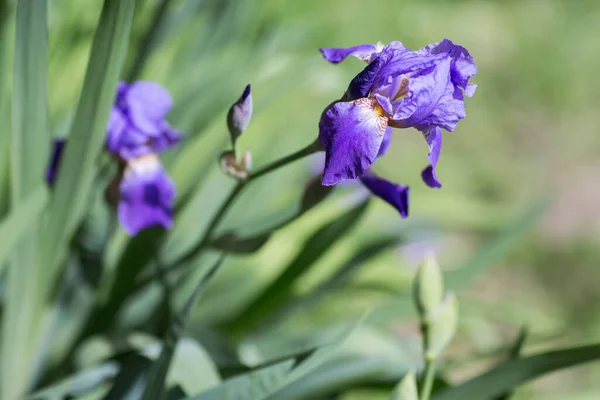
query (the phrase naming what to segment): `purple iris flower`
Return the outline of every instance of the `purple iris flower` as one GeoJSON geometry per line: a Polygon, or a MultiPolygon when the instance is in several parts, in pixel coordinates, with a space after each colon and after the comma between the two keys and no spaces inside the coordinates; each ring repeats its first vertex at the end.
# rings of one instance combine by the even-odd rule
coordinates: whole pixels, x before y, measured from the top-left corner
{"type": "MultiPolygon", "coordinates": [[[[138,81],[130,85],[119,83],[116,99],[107,124],[106,150],[114,156],[119,168],[118,175],[113,182],[119,186],[118,201],[118,212],[119,220],[126,232],[133,236],[141,230],[153,226],[161,226],[168,230],[173,224],[173,208],[172,203],[175,196],[175,186],[163,167],[157,154],[174,146],[181,140],[181,135],[171,127],[165,118],[172,105],[172,100],[167,90],[153,82],[138,81]]],[[[65,144],[63,140],[55,142],[50,164],[46,172],[46,181],[53,185],[65,144]]]]}
{"type": "MultiPolygon", "coordinates": [[[[334,185],[341,181],[364,176],[379,155],[382,146],[387,146],[384,138],[390,134],[391,128],[404,128],[413,127],[422,132],[429,146],[428,165],[422,172],[423,181],[430,187],[441,187],[435,170],[442,144],[442,128],[452,132],[460,119],[465,118],[464,96],[470,97],[474,94],[476,85],[467,83],[476,72],[476,64],[466,49],[446,39],[413,52],[398,41],[386,45],[362,45],[344,49],[325,48],[320,51],[329,62],[338,63],[350,55],[369,62],[368,66],[353,79],[341,100],[333,103],[324,111],[319,126],[319,139],[326,151],[326,162],[322,181],[323,185],[334,185]]],[[[385,184],[377,184],[377,190],[390,194],[385,184]]]]}
{"type": "Polygon", "coordinates": [[[177,144],[181,139],[180,134],[171,127],[165,118],[172,106],[172,100],[168,91],[157,83],[146,81],[138,81],[128,85],[123,82],[119,83],[115,105],[111,111],[107,127],[107,150],[122,159],[126,160],[152,153],[159,153],[177,144]]]}

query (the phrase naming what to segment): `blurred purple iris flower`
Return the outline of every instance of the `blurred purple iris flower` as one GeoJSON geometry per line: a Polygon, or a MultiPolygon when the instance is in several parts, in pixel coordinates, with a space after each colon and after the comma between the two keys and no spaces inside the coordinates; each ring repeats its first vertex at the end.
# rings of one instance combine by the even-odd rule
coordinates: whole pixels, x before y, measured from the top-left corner
{"type": "MultiPolygon", "coordinates": [[[[175,196],[175,186],[161,164],[157,154],[176,145],[181,139],[181,135],[171,127],[165,118],[172,105],[171,97],[166,89],[154,82],[139,81],[129,85],[123,82],[119,83],[115,104],[111,112],[107,126],[106,148],[115,158],[119,167],[118,175],[115,179],[119,186],[118,205],[119,221],[128,234],[133,235],[146,228],[153,226],[161,226],[166,229],[171,228],[173,221],[173,208],[172,203],[175,196]]],[[[50,185],[54,182],[65,143],[59,140],[54,143],[53,154],[45,177],[50,185]]]]}
{"type": "Polygon", "coordinates": [[[326,161],[322,181],[323,185],[334,185],[343,180],[360,178],[372,191],[381,197],[395,198],[396,193],[403,191],[395,185],[380,178],[374,178],[368,171],[376,158],[386,152],[392,128],[404,128],[413,127],[422,132],[429,146],[428,165],[422,172],[423,181],[430,187],[442,187],[435,170],[442,144],[442,128],[452,132],[460,119],[465,118],[464,96],[470,97],[474,94],[476,86],[468,81],[477,71],[476,64],[466,49],[446,39],[413,52],[398,41],[385,45],[361,45],[348,48],[321,48],[324,58],[333,63],[339,63],[350,55],[368,62],[368,66],[353,79],[342,99],[331,104],[324,112],[319,124],[319,139],[326,152],[326,161]]]}

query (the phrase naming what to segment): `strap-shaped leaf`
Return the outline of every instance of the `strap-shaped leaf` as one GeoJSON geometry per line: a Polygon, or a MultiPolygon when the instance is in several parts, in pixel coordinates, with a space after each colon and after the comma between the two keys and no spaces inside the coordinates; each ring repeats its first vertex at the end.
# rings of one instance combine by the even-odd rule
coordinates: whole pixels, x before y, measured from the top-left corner
{"type": "MultiPolygon", "coordinates": [[[[48,66],[47,5],[46,0],[24,0],[18,2],[16,17],[16,34],[13,79],[12,128],[10,158],[11,188],[10,198],[13,209],[27,200],[43,182],[44,170],[49,147],[47,120],[47,82],[48,66]]],[[[46,283],[43,278],[43,266],[39,265],[37,255],[38,244],[37,237],[39,230],[37,221],[31,221],[25,233],[27,240],[18,243],[12,255],[7,277],[7,292],[3,317],[2,367],[0,371],[0,397],[10,399],[21,397],[29,381],[35,357],[35,346],[40,328],[45,303],[43,293],[46,283]]]]}
{"type": "Polygon", "coordinates": [[[294,259],[284,268],[282,273],[240,313],[231,323],[229,328],[235,331],[256,327],[263,319],[267,317],[288,298],[290,290],[297,279],[310,269],[315,262],[357,223],[366,210],[368,203],[368,199],[356,206],[319,229],[310,237],[306,241],[294,259]]]}
{"type": "Polygon", "coordinates": [[[135,6],[135,0],[105,0],[100,19],[95,34],[82,92],[74,118],[52,198],[49,208],[50,213],[44,235],[42,254],[48,262],[43,276],[50,285],[60,273],[57,266],[63,255],[65,244],[73,233],[84,214],[94,174],[96,160],[103,147],[105,139],[107,122],[110,110],[114,102],[117,84],[127,47],[135,6]]]}
{"type": "Polygon", "coordinates": [[[511,390],[524,383],[547,373],[593,361],[600,360],[600,344],[596,344],[548,352],[532,356],[506,361],[491,370],[460,385],[443,391],[433,396],[433,400],[491,400],[511,390]]]}

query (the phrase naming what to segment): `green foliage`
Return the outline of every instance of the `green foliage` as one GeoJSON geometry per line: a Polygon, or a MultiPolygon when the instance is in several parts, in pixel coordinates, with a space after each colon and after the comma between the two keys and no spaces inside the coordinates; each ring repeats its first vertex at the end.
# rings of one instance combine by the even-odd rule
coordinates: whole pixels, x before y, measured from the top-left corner
{"type": "Polygon", "coordinates": [[[578,179],[571,179],[573,159],[595,165],[598,143],[593,117],[598,106],[592,84],[599,60],[595,48],[597,9],[592,2],[410,2],[342,0],[297,2],[245,0],[138,1],[112,0],[94,3],[59,0],[0,1],[0,388],[1,399],[382,400],[546,398],[559,386],[569,400],[600,393],[591,365],[546,388],[545,383],[527,384],[543,375],[600,359],[599,345],[575,345],[583,339],[597,340],[598,321],[590,310],[597,291],[597,244],[594,239],[566,254],[553,235],[560,236],[572,220],[561,214],[561,203],[569,204],[569,217],[584,211],[590,192],[576,192],[578,179]],[[366,199],[357,185],[323,187],[316,172],[318,120],[323,109],[341,95],[362,64],[354,59],[336,67],[320,60],[317,48],[399,39],[413,49],[447,36],[470,49],[479,64],[477,95],[466,104],[469,116],[445,142],[439,170],[445,189],[432,192],[418,181],[427,150],[405,131],[397,134],[389,154],[378,162],[374,171],[411,186],[411,218],[402,221],[384,202],[366,199]],[[180,144],[160,158],[176,186],[174,226],[169,230],[150,228],[130,238],[118,225],[115,209],[105,201],[105,191],[116,169],[104,150],[107,121],[119,80],[142,80],[157,81],[171,92],[175,104],[166,119],[185,136],[180,144]],[[254,104],[252,123],[237,141],[238,150],[251,149],[254,165],[245,181],[232,179],[219,169],[218,156],[228,149],[226,112],[248,82],[252,84],[254,104]],[[43,179],[52,137],[68,138],[56,183],[48,189],[43,179]],[[411,302],[411,284],[422,246],[437,253],[442,269],[430,259],[417,271],[414,295],[418,311],[411,302]],[[527,320],[528,331],[511,344],[506,333],[522,325],[527,320]],[[556,203],[545,193],[544,178],[560,188],[556,203]],[[532,229],[543,219],[545,236],[532,229]],[[573,139],[575,132],[594,132],[573,139]]]}

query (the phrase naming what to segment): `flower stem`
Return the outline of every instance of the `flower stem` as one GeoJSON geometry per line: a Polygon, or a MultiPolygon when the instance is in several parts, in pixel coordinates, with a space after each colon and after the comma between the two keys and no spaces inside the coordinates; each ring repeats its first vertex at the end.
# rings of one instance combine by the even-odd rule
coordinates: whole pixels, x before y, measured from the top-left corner
{"type": "Polygon", "coordinates": [[[427,360],[426,363],[424,375],[424,379],[422,387],[420,393],[420,400],[429,400],[433,385],[435,374],[436,365],[435,360],[427,360]]]}
{"type": "Polygon", "coordinates": [[[184,264],[197,256],[206,246],[209,242],[215,229],[216,229],[238,196],[246,185],[253,181],[293,162],[323,149],[317,140],[309,145],[287,156],[281,158],[250,174],[246,180],[240,180],[233,189],[209,223],[202,238],[198,244],[174,263],[173,267],[184,264]]]}

